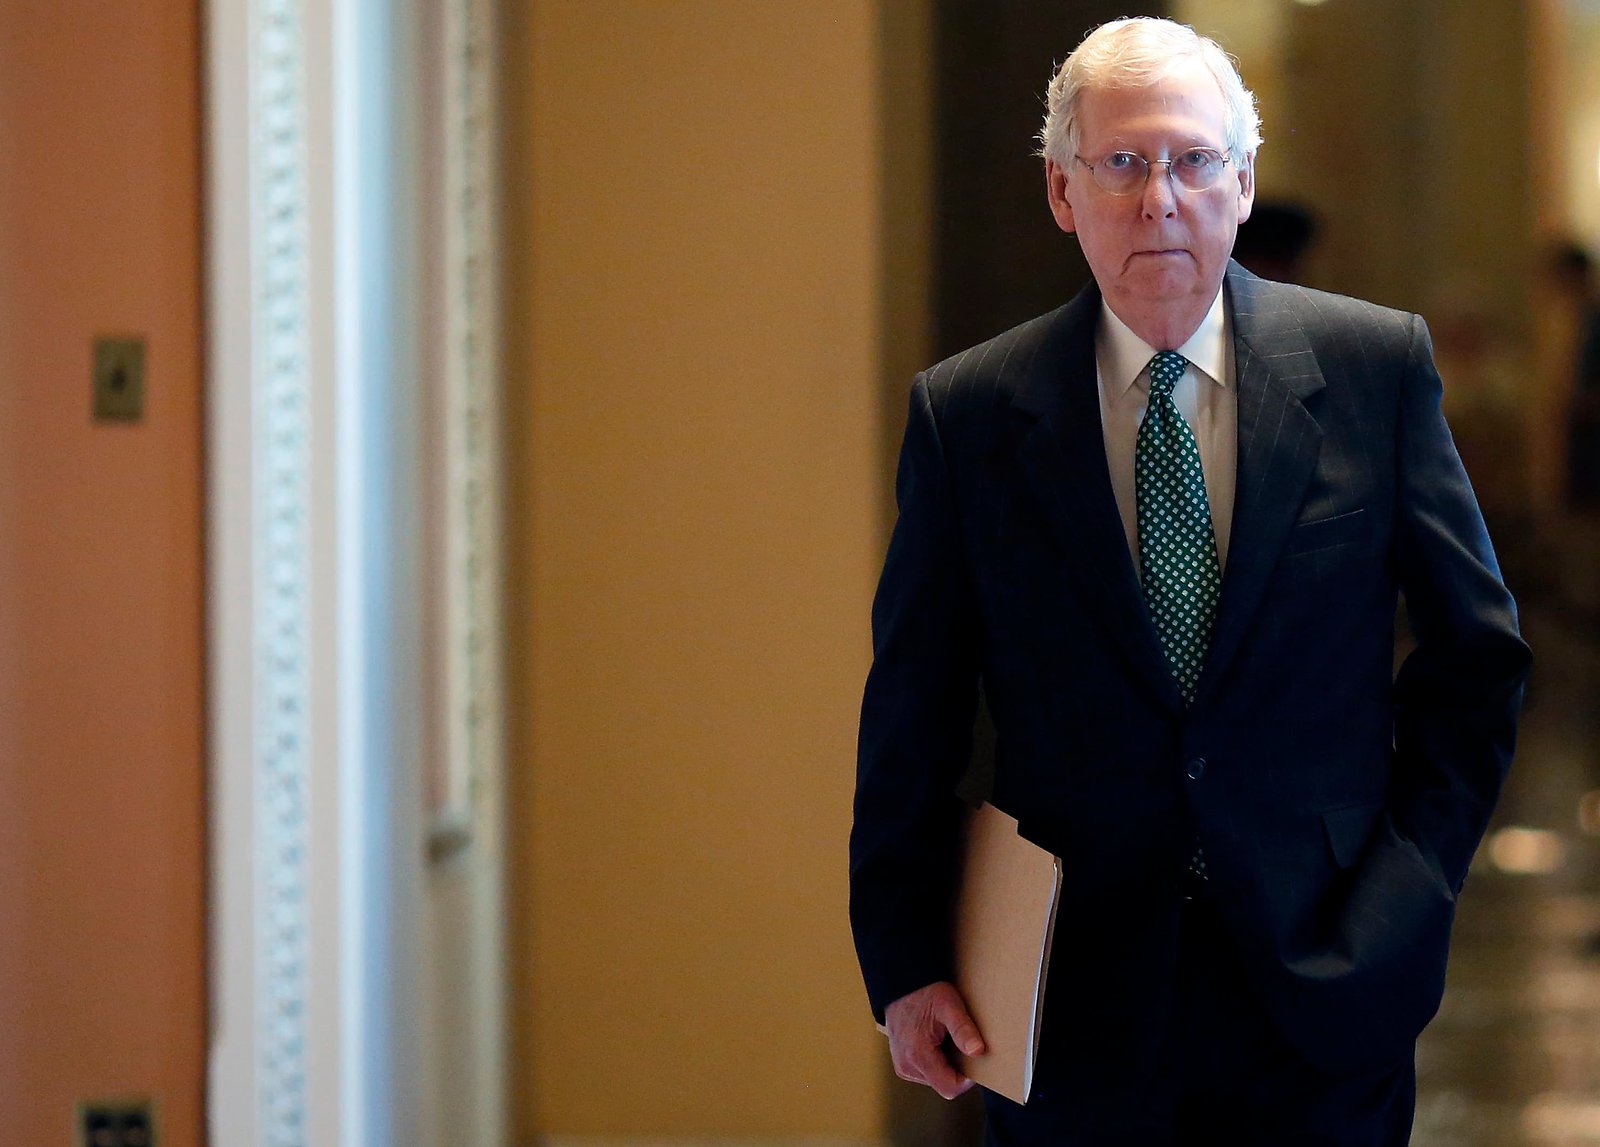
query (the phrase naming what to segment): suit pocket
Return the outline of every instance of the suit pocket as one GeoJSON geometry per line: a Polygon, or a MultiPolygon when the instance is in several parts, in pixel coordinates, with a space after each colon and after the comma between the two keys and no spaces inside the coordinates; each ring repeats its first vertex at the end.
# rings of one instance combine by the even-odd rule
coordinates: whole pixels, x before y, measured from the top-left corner
{"type": "Polygon", "coordinates": [[[1376,823],[1384,808],[1384,804],[1375,802],[1343,806],[1323,811],[1322,818],[1327,840],[1335,862],[1342,869],[1351,867],[1359,861],[1373,833],[1376,823]]]}
{"type": "Polygon", "coordinates": [[[1285,551],[1290,555],[1314,552],[1347,544],[1362,539],[1368,528],[1367,512],[1363,507],[1353,511],[1314,521],[1299,523],[1291,529],[1285,551]]]}

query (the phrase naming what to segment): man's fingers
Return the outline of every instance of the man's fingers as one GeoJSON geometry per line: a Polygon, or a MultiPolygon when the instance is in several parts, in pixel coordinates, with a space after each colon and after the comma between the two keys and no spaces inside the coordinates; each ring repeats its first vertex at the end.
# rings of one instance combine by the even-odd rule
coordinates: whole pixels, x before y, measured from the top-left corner
{"type": "Polygon", "coordinates": [[[935,1047],[930,1057],[922,1065],[922,1081],[947,1099],[954,1099],[974,1083],[952,1067],[942,1051],[935,1047]]]}
{"type": "Polygon", "coordinates": [[[936,1006],[936,1017],[949,1034],[955,1046],[968,1055],[981,1055],[987,1050],[978,1028],[958,995],[952,991],[949,995],[942,997],[936,1006]]]}
{"type": "Polygon", "coordinates": [[[895,1073],[900,1079],[914,1083],[924,1083],[923,1074],[914,1061],[912,1056],[900,1044],[892,1045],[892,1062],[895,1073]]]}
{"type": "Polygon", "coordinates": [[[896,1074],[902,1079],[928,1086],[946,1099],[952,1099],[970,1089],[972,1083],[953,1067],[947,1058],[942,1044],[916,1042],[897,1049],[893,1057],[896,1074]]]}
{"type": "Polygon", "coordinates": [[[973,1084],[950,1064],[943,1046],[946,1034],[964,1054],[979,1055],[986,1050],[981,1034],[967,1011],[959,993],[952,984],[941,982],[924,987],[890,1004],[886,1012],[886,1025],[890,1033],[892,1059],[897,1076],[908,1081],[925,1084],[947,1099],[952,1099],[970,1089],[973,1084]]]}
{"type": "Polygon", "coordinates": [[[974,1056],[984,1054],[986,1046],[975,1023],[963,1014],[963,1018],[954,1021],[953,1026],[947,1025],[954,1043],[964,1054],[974,1056]]]}
{"type": "Polygon", "coordinates": [[[912,1046],[898,1045],[894,1047],[892,1059],[896,1075],[903,1080],[928,1086],[946,1099],[952,1099],[970,1089],[973,1084],[953,1068],[948,1061],[941,1046],[929,1044],[917,1044],[912,1046]]]}

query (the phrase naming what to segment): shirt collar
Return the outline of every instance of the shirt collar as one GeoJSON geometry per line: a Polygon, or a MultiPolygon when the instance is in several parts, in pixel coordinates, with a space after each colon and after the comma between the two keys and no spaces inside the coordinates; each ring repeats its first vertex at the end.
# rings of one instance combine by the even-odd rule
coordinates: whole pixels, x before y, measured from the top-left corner
{"type": "MultiPolygon", "coordinates": [[[[1122,396],[1132,387],[1157,352],[1136,334],[1106,305],[1102,303],[1096,336],[1097,356],[1103,382],[1113,400],[1122,396]]],[[[1178,350],[1197,370],[1219,385],[1227,388],[1227,354],[1226,319],[1222,289],[1219,284],[1217,296],[1198,328],[1178,350]]]]}

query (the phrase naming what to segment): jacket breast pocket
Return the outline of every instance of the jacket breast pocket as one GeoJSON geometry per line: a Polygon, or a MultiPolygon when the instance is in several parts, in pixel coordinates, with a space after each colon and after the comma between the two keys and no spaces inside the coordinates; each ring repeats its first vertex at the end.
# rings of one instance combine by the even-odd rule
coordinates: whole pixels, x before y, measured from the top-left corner
{"type": "Polygon", "coordinates": [[[1363,507],[1352,511],[1313,521],[1298,523],[1290,530],[1285,553],[1293,555],[1317,552],[1360,541],[1365,537],[1369,526],[1367,512],[1363,507]]]}

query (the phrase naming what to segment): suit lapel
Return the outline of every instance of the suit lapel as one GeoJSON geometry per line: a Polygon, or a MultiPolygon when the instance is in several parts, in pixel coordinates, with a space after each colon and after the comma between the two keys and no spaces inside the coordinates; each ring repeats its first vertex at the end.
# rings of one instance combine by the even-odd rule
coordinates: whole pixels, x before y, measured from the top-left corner
{"type": "Polygon", "coordinates": [[[1174,712],[1182,712],[1183,702],[1146,608],[1111,485],[1104,445],[1093,337],[1100,307],[1100,294],[1091,285],[1070,304],[1027,368],[1012,402],[1015,407],[1037,419],[1021,443],[1019,459],[1066,556],[1066,569],[1130,666],[1174,712]]]}
{"type": "Polygon", "coordinates": [[[1296,518],[1320,450],[1322,431],[1303,403],[1325,383],[1303,329],[1287,306],[1273,300],[1274,287],[1231,264],[1225,282],[1232,316],[1239,412],[1237,477],[1228,564],[1224,573],[1216,625],[1206,665],[1197,687],[1196,704],[1200,704],[1225,673],[1260,602],[1266,583],[1296,518]]]}

